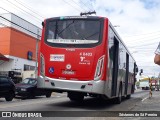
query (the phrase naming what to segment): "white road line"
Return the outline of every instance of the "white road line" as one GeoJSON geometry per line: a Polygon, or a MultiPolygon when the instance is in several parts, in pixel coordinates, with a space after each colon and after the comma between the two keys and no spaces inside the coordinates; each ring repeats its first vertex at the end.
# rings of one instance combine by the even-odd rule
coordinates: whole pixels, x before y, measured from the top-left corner
{"type": "Polygon", "coordinates": [[[142,102],[147,99],[149,98],[147,97],[143,99],[142,98],[142,102]]]}

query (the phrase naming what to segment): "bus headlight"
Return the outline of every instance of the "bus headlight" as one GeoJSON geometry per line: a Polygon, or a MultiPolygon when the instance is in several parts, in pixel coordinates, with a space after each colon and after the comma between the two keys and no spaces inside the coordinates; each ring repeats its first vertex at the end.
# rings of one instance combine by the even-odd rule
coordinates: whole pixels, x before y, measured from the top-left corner
{"type": "Polygon", "coordinates": [[[105,55],[104,55],[100,57],[97,63],[96,69],[94,77],[94,80],[99,80],[101,78],[104,66],[104,59],[105,55]]]}

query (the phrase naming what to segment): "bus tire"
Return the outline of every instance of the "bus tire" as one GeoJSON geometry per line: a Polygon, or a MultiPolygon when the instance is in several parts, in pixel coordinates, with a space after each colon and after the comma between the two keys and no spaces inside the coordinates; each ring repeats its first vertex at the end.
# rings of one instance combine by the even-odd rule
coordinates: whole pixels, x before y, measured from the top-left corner
{"type": "Polygon", "coordinates": [[[46,98],[50,98],[52,93],[51,92],[47,92],[49,93],[46,93],[46,98]]]}
{"type": "Polygon", "coordinates": [[[79,102],[83,101],[84,97],[84,94],[83,93],[75,92],[68,92],[68,96],[71,101],[79,102]]]}
{"type": "Polygon", "coordinates": [[[131,95],[132,94],[130,94],[126,96],[126,99],[130,99],[131,95]]]}

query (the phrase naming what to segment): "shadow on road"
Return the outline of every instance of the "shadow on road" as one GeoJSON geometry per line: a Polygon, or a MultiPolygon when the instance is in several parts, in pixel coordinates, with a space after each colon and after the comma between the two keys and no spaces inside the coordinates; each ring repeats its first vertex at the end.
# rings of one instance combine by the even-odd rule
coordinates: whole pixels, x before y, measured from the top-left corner
{"type": "MultiPolygon", "coordinates": [[[[98,98],[85,98],[87,99],[83,99],[85,100],[81,102],[76,102],[70,101],[68,98],[68,101],[55,103],[46,105],[48,106],[52,107],[50,106],[56,107],[54,106],[61,107],[69,108],[73,109],[72,108],[76,109],[80,110],[78,109],[93,110],[103,110],[107,108],[108,109],[114,107],[112,106],[116,106],[120,104],[115,104],[113,99],[111,100],[102,100],[98,98]]],[[[126,99],[123,99],[122,103],[126,101],[126,99]]]]}

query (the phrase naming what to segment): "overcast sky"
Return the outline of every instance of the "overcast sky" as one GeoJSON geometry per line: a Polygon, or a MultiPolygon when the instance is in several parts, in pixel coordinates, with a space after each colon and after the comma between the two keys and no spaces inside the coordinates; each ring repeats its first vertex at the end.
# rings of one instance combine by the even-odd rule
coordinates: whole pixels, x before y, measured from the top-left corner
{"type": "MultiPolygon", "coordinates": [[[[160,40],[160,0],[0,0],[0,6],[9,11],[14,13],[19,16],[27,20],[40,27],[41,27],[41,23],[45,18],[49,18],[57,16],[67,16],[78,15],[83,12],[94,10],[96,11],[98,16],[108,17],[111,22],[114,26],[119,26],[115,27],[121,37],[128,47],[137,62],[139,69],[143,69],[145,75],[154,75],[158,76],[160,69],[160,67],[153,62],[155,49],[156,49],[160,40]]],[[[0,9],[0,13],[6,13],[5,10],[0,9]]]]}

